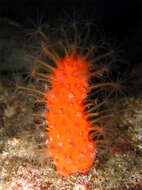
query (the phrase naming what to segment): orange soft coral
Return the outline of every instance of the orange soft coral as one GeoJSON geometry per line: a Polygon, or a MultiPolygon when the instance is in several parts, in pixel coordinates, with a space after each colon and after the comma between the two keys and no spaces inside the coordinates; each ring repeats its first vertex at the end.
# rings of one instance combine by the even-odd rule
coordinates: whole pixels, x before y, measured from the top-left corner
{"type": "Polygon", "coordinates": [[[52,89],[46,93],[47,104],[49,111],[46,116],[46,120],[48,124],[48,144],[49,146],[48,151],[49,155],[53,158],[57,170],[60,175],[67,176],[72,174],[78,172],[84,173],[88,171],[92,165],[93,161],[95,157],[95,148],[92,140],[89,135],[90,123],[87,119],[83,104],[85,101],[86,96],[89,91],[88,80],[89,75],[88,70],[89,64],[80,56],[72,57],[74,56],[67,56],[60,60],[56,67],[53,71],[53,78],[51,82],[52,89]]]}

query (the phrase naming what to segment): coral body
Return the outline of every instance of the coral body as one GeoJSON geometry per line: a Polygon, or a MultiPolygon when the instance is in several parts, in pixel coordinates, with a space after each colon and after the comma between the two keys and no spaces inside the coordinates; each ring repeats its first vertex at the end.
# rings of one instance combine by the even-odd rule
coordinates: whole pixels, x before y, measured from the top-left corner
{"type": "Polygon", "coordinates": [[[87,118],[86,114],[84,110],[84,104],[86,96],[89,91],[89,87],[88,82],[89,74],[88,69],[89,63],[84,60],[81,56],[67,56],[60,60],[56,67],[53,71],[53,78],[51,82],[51,90],[47,91],[46,96],[47,101],[47,105],[49,110],[46,115],[46,120],[48,124],[48,146],[49,144],[48,151],[49,155],[53,158],[57,170],[60,175],[67,176],[72,174],[78,172],[84,173],[88,171],[92,165],[93,161],[95,157],[95,149],[93,141],[90,137],[89,133],[90,127],[90,123],[87,118]]]}

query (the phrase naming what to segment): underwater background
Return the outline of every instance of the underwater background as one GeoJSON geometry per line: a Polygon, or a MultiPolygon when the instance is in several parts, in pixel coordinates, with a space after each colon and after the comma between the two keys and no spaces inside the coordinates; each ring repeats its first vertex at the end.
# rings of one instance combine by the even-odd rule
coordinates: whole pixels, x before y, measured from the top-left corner
{"type": "MultiPolygon", "coordinates": [[[[110,5],[101,0],[99,3],[89,1],[87,5],[78,1],[56,5],[56,1],[44,3],[29,1],[24,1],[20,4],[16,1],[12,3],[5,1],[0,4],[0,190],[84,190],[138,190],[142,189],[142,87],[142,30],[140,14],[139,12],[141,8],[138,0],[134,5],[131,1],[123,3],[120,1],[119,3],[110,1],[110,5]],[[49,39],[52,38],[52,29],[57,30],[60,25],[68,26],[68,23],[94,23],[88,39],[88,44],[98,41],[103,41],[107,50],[113,49],[117,54],[109,59],[102,59],[99,64],[106,65],[107,61],[113,60],[114,64],[107,64],[110,71],[110,76],[104,75],[103,80],[109,79],[111,81],[121,81],[122,87],[118,88],[118,91],[111,96],[107,107],[112,109],[115,117],[106,120],[104,126],[104,132],[105,140],[102,144],[98,145],[96,158],[92,167],[88,173],[84,174],[77,173],[67,178],[58,175],[54,164],[52,158],[46,158],[42,150],[46,145],[44,133],[46,126],[43,112],[45,107],[43,103],[36,101],[38,97],[35,93],[19,88],[20,87],[42,91],[46,85],[39,83],[38,79],[35,75],[35,71],[40,69],[33,58],[37,58],[41,56],[41,31],[46,34],[49,39]]],[[[103,55],[103,50],[98,48],[96,56],[103,55]]]]}

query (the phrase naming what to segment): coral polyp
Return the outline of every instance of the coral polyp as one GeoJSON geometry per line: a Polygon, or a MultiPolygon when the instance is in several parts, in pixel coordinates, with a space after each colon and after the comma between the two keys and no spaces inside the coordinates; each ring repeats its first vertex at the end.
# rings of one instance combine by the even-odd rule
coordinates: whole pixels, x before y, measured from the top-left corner
{"type": "MultiPolygon", "coordinates": [[[[74,24],[71,28],[70,33],[74,35],[68,35],[68,31],[62,29],[58,31],[62,37],[62,40],[55,40],[51,33],[52,43],[42,31],[39,32],[45,39],[42,43],[43,57],[37,59],[41,67],[40,71],[36,73],[38,79],[44,82],[45,86],[49,86],[45,90],[44,95],[45,109],[45,119],[48,126],[45,135],[47,136],[48,146],[46,150],[46,154],[52,157],[59,175],[68,176],[77,172],[84,173],[88,172],[91,167],[96,156],[96,144],[102,140],[100,137],[102,132],[102,118],[106,118],[111,116],[111,114],[105,115],[101,118],[100,109],[107,102],[103,95],[104,91],[107,95],[105,88],[115,88],[115,82],[105,82],[103,75],[107,70],[106,65],[98,65],[99,61],[113,56],[114,51],[107,52],[106,54],[100,55],[95,58],[92,55],[97,46],[88,46],[88,42],[83,46],[79,36],[77,36],[77,25],[74,24]],[[98,98],[98,92],[103,90],[103,93],[98,98]],[[68,39],[69,36],[74,36],[74,38],[68,39]],[[64,32],[64,38],[62,35],[64,32]]],[[[107,113],[106,109],[103,114],[107,113]]]]}

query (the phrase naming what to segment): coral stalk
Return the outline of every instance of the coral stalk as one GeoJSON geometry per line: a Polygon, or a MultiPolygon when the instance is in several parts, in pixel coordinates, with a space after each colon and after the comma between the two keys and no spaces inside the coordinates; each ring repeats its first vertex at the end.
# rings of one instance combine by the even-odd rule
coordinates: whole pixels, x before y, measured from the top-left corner
{"type": "Polygon", "coordinates": [[[57,170],[60,175],[67,176],[77,172],[85,173],[90,169],[93,163],[95,156],[95,150],[94,143],[89,134],[90,122],[87,118],[86,114],[84,110],[84,105],[85,99],[90,88],[88,84],[89,74],[88,69],[89,63],[84,60],[81,56],[67,56],[60,60],[57,66],[53,71],[53,75],[51,83],[51,89],[46,94],[47,104],[49,111],[46,115],[46,120],[48,124],[48,151],[49,155],[53,158],[57,170]]]}

